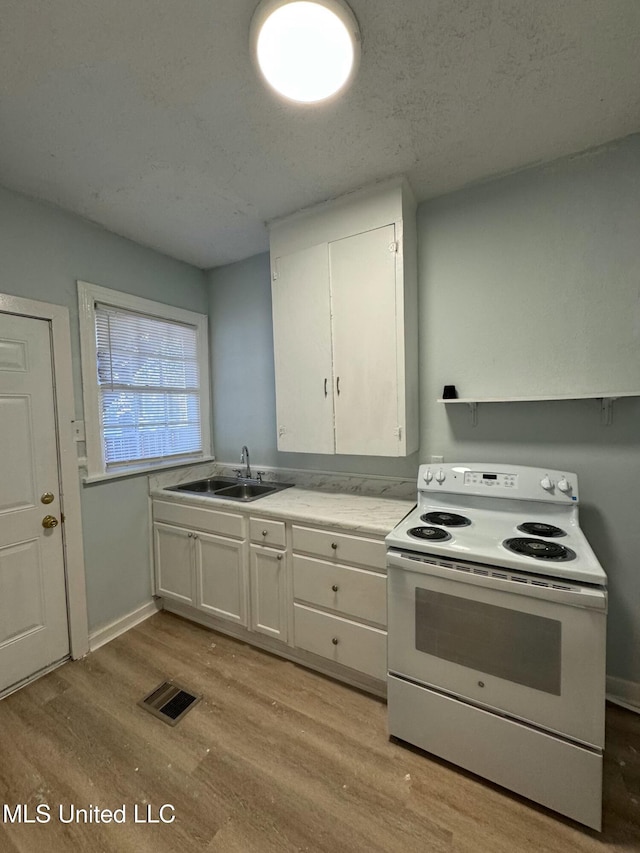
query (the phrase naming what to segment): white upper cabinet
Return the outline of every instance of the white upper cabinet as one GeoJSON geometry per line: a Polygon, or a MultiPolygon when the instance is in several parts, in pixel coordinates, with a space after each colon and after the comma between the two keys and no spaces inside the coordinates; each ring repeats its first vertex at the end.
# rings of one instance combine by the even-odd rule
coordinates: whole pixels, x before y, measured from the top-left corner
{"type": "Polygon", "coordinates": [[[396,180],[370,190],[354,194],[275,223],[271,229],[272,297],[274,337],[278,450],[299,452],[404,457],[418,448],[417,311],[415,205],[407,183],[396,180]]]}

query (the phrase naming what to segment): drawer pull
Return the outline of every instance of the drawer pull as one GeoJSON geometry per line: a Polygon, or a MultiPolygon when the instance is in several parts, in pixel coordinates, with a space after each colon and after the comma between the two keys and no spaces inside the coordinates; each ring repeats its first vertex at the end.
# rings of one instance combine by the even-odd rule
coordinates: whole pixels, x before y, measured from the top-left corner
{"type": "Polygon", "coordinates": [[[338,645],[339,641],[340,640],[336,637],[333,637],[332,640],[332,644],[334,645],[338,645]]]}
{"type": "Polygon", "coordinates": [[[268,531],[266,529],[262,531],[262,536],[265,537],[268,535],[268,531]]]}
{"type": "Polygon", "coordinates": [[[337,584],[333,584],[332,586],[332,590],[335,592],[337,592],[339,588],[337,584]]]}
{"type": "Polygon", "coordinates": [[[277,556],[277,560],[280,561],[281,561],[283,556],[282,554],[278,554],[277,556]]]}
{"type": "Polygon", "coordinates": [[[338,546],[338,544],[337,542],[333,542],[331,543],[331,547],[333,550],[337,550],[338,546]]]}
{"type": "Polygon", "coordinates": [[[192,538],[193,536],[194,535],[190,532],[189,534],[188,532],[188,538],[192,538]]]}

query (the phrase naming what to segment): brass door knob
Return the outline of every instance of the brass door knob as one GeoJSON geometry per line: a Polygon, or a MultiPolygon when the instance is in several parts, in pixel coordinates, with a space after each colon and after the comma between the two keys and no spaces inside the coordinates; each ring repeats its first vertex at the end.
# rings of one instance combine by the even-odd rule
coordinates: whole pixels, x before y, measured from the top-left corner
{"type": "Polygon", "coordinates": [[[42,524],[43,528],[47,529],[51,529],[57,527],[59,522],[55,517],[51,515],[46,515],[42,520],[42,524]]]}
{"type": "Polygon", "coordinates": [[[41,496],[40,500],[44,505],[49,504],[53,502],[54,500],[54,494],[50,492],[44,492],[41,496]]]}

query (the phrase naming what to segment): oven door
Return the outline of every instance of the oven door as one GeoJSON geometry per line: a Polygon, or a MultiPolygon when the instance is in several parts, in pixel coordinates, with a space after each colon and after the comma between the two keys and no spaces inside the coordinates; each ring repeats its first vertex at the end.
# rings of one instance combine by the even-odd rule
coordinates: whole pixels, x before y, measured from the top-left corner
{"type": "Polygon", "coordinates": [[[606,592],[599,588],[557,583],[570,589],[541,586],[545,578],[534,578],[536,585],[503,578],[474,574],[470,564],[462,571],[428,562],[430,558],[392,550],[388,554],[388,667],[390,673],[584,743],[600,749],[604,746],[606,592]]]}

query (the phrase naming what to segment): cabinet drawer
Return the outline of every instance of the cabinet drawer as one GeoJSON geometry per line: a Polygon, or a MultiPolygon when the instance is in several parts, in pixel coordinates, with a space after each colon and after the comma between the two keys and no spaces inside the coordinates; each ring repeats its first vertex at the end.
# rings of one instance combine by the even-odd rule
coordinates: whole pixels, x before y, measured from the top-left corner
{"type": "Polygon", "coordinates": [[[341,562],[356,563],[372,569],[384,570],[386,566],[386,553],[384,541],[364,538],[294,525],[292,529],[293,535],[293,550],[319,556],[341,562]]]}
{"type": "Polygon", "coordinates": [[[166,522],[196,529],[206,532],[215,533],[234,538],[241,539],[245,538],[244,529],[244,517],[239,514],[214,510],[187,505],[153,500],[153,513],[154,521],[166,522]]]}
{"type": "Polygon", "coordinates": [[[345,619],[320,612],[296,603],[294,607],[294,630],[295,646],[381,680],[386,679],[386,631],[355,623],[345,619]]]}
{"type": "Polygon", "coordinates": [[[260,543],[274,547],[285,547],[285,524],[283,522],[252,517],[250,519],[250,537],[252,542],[260,543]]]}
{"type": "Polygon", "coordinates": [[[387,618],[386,576],[361,569],[352,568],[307,557],[295,555],[293,561],[294,597],[328,609],[339,611],[345,615],[386,626],[387,618]]]}

